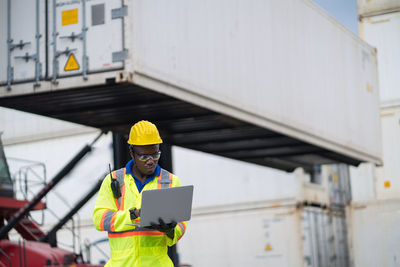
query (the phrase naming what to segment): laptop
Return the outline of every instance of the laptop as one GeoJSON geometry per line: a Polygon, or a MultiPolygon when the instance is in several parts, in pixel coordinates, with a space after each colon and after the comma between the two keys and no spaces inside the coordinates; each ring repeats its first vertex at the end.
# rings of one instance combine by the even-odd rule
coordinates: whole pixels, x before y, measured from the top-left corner
{"type": "Polygon", "coordinates": [[[147,190],[142,193],[142,199],[140,223],[127,224],[139,227],[146,227],[151,226],[151,222],[158,224],[159,222],[159,218],[162,218],[165,223],[170,223],[173,221],[177,222],[190,220],[191,215],[193,192],[193,184],[188,186],[183,186],[163,189],[147,190]]]}

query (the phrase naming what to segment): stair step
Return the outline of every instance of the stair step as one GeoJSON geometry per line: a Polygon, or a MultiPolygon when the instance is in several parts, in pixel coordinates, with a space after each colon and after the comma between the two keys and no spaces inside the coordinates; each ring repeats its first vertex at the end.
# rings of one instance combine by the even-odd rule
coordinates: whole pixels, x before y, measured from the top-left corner
{"type": "Polygon", "coordinates": [[[41,233],[43,232],[38,229],[34,228],[29,228],[29,231],[35,234],[41,233]]]}
{"type": "Polygon", "coordinates": [[[26,218],[23,218],[21,221],[21,223],[27,225],[27,224],[31,224],[32,223],[30,219],[26,218]]]}

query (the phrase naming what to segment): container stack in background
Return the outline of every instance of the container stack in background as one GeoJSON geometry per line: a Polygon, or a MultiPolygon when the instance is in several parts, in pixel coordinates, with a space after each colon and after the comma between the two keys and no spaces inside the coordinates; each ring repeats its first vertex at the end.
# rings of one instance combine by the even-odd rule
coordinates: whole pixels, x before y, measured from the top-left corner
{"type": "Polygon", "coordinates": [[[288,173],[246,164],[197,152],[175,148],[176,163],[185,160],[185,166],[174,165],[176,172],[185,182],[195,185],[195,190],[192,218],[188,225],[188,231],[178,247],[181,262],[198,266],[350,266],[350,255],[347,244],[347,228],[345,210],[351,197],[348,165],[343,164],[335,165],[326,165],[318,167],[313,175],[307,174],[301,169],[288,173]],[[203,173],[199,169],[208,170],[203,173]]]}
{"type": "Polygon", "coordinates": [[[360,37],[377,49],[377,55],[381,109],[381,118],[383,157],[384,166],[380,167],[365,164],[357,170],[352,168],[353,187],[357,187],[352,190],[358,193],[353,198],[352,204],[348,208],[348,217],[350,249],[354,266],[400,266],[400,233],[399,229],[400,221],[400,74],[400,0],[382,0],[378,1],[358,0],[359,24],[360,37]]]}
{"type": "Polygon", "coordinates": [[[377,52],[378,71],[379,79],[379,89],[381,105],[381,116],[382,138],[383,155],[384,167],[378,169],[376,185],[376,197],[379,199],[391,199],[400,197],[400,166],[399,162],[400,154],[400,71],[400,1],[394,0],[384,0],[376,1],[358,0],[360,37],[376,48],[377,52]]]}

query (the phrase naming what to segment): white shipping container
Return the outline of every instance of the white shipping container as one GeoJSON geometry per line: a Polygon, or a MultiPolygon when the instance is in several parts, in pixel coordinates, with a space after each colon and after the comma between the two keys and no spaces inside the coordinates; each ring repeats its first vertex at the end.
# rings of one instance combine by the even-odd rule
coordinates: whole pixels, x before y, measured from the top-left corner
{"type": "Polygon", "coordinates": [[[376,1],[366,0],[357,0],[358,9],[358,13],[363,16],[366,15],[371,15],[379,13],[387,13],[400,10],[400,2],[397,0],[380,0],[376,1]]]}
{"type": "Polygon", "coordinates": [[[0,65],[0,82],[13,80],[21,82],[34,81],[38,83],[41,77],[42,79],[46,70],[45,59],[46,61],[46,39],[44,34],[46,25],[45,14],[45,1],[6,0],[0,2],[0,41],[1,45],[0,54],[0,58],[2,62],[0,65]],[[15,64],[18,67],[14,69],[15,64]]]}
{"type": "Polygon", "coordinates": [[[346,212],[348,215],[348,230],[350,249],[352,253],[352,262],[355,267],[374,267],[378,266],[393,267],[400,266],[400,233],[399,229],[400,221],[400,200],[393,200],[388,200],[368,201],[353,203],[346,212]]]}
{"type": "Polygon", "coordinates": [[[382,134],[383,153],[384,165],[378,168],[377,170],[376,191],[378,199],[395,198],[400,198],[400,166],[399,162],[400,156],[400,106],[396,106],[394,107],[382,108],[381,114],[382,134]]]}
{"type": "Polygon", "coordinates": [[[39,141],[60,137],[64,137],[89,133],[97,133],[99,129],[84,126],[77,124],[54,119],[29,113],[0,107],[0,132],[2,132],[2,141],[5,146],[15,144],[39,141]]]}
{"type": "MultiPolygon", "coordinates": [[[[36,23],[34,1],[25,7],[30,10],[29,16],[19,17],[23,13],[15,1],[2,2],[1,11],[5,22],[7,7],[11,8],[11,28],[6,22],[1,24],[1,32],[16,44],[19,39],[39,42],[39,52],[45,50],[47,61],[43,59],[43,52],[38,59],[43,71],[39,77],[40,87],[36,86],[38,76],[32,72],[27,72],[25,62],[15,57],[25,54],[36,54],[25,46],[20,49],[8,49],[3,41],[0,57],[2,73],[9,72],[1,77],[0,96],[12,96],[105,84],[114,78],[117,83],[129,82],[232,117],[360,160],[381,163],[381,146],[380,141],[378,91],[375,50],[342,26],[309,0],[258,1],[186,1],[178,0],[163,2],[145,0],[127,1],[122,8],[119,0],[105,1],[76,1],[58,0],[48,1],[46,18],[48,32],[44,32],[42,10],[45,3],[39,0],[37,30],[42,36],[38,37],[30,27],[36,23]],[[31,25],[25,29],[16,27],[16,20],[31,25]],[[29,31],[30,37],[23,38],[29,31]],[[47,44],[47,49],[40,47],[47,44]],[[27,84],[25,80],[33,81],[27,84]]],[[[27,63],[32,64],[32,58],[27,58],[27,63]]]]}
{"type": "Polygon", "coordinates": [[[295,202],[288,201],[281,206],[268,202],[251,203],[239,205],[199,209],[193,211],[191,220],[188,224],[188,231],[180,241],[178,251],[181,263],[193,266],[280,266],[296,267],[305,266],[333,266],[342,267],[349,266],[346,235],[341,226],[344,222],[343,214],[311,207],[297,207],[295,202]]]}
{"type": "Polygon", "coordinates": [[[362,17],[359,24],[360,32],[360,36],[371,45],[377,47],[377,52],[380,94],[381,104],[383,106],[391,106],[400,105],[400,77],[398,74],[400,67],[400,54],[399,50],[400,42],[400,1],[395,1],[399,7],[397,12],[391,12],[373,16],[362,17]]]}

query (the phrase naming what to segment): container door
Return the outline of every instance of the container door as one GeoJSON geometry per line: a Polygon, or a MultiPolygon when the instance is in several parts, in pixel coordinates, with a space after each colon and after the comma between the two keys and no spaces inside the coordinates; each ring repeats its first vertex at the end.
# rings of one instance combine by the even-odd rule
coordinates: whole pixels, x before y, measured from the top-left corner
{"type": "Polygon", "coordinates": [[[343,207],[348,204],[351,200],[351,195],[349,167],[345,164],[333,164],[328,166],[328,178],[329,196],[331,204],[336,207],[343,207]]]}
{"type": "Polygon", "coordinates": [[[88,3],[88,14],[90,14],[88,22],[88,30],[87,34],[88,38],[87,46],[89,59],[89,71],[92,72],[106,71],[114,69],[122,69],[124,60],[129,56],[124,46],[124,40],[123,31],[124,19],[127,14],[127,7],[122,5],[122,0],[93,0],[88,3]]]}
{"type": "Polygon", "coordinates": [[[60,78],[79,75],[86,79],[87,75],[91,73],[100,72],[123,68],[123,62],[126,54],[123,45],[123,21],[126,14],[126,8],[122,6],[122,0],[93,0],[89,1],[85,0],[52,0],[50,5],[52,14],[49,18],[49,39],[51,40],[49,48],[49,65],[51,72],[51,78],[54,83],[60,78]]]}
{"type": "Polygon", "coordinates": [[[2,85],[7,84],[11,89],[11,85],[15,83],[36,81],[37,86],[44,75],[43,68],[45,60],[45,0],[30,1],[22,0],[5,0],[0,2],[0,57],[1,61],[0,74],[0,82],[2,85]]]}

